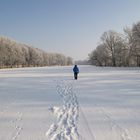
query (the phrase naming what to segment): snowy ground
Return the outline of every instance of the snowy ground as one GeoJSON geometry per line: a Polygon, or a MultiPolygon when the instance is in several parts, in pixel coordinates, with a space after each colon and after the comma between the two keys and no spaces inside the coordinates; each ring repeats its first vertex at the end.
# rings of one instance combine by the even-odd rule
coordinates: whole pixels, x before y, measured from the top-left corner
{"type": "Polygon", "coordinates": [[[77,81],[73,80],[72,67],[56,67],[34,68],[26,68],[6,70],[0,70],[0,140],[139,140],[140,138],[140,68],[101,68],[90,66],[81,66],[79,78],[77,81]]]}

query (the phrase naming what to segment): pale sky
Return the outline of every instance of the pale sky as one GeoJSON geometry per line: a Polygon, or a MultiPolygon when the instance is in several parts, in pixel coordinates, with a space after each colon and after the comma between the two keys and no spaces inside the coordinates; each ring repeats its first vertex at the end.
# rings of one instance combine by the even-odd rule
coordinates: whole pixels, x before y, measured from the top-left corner
{"type": "Polygon", "coordinates": [[[42,49],[48,52],[56,52],[65,54],[66,56],[70,56],[77,60],[82,59],[86,59],[91,51],[96,47],[100,40],[100,38],[104,31],[107,31],[111,29],[120,32],[122,32],[124,26],[131,26],[139,21],[140,21],[140,0],[0,0],[0,34],[11,38],[19,42],[31,45],[38,48],[42,49]]]}

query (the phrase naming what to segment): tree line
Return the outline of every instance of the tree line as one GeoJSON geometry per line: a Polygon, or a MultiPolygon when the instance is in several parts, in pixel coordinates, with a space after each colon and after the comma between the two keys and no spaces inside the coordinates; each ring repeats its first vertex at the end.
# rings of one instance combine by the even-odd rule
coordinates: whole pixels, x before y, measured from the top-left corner
{"type": "Polygon", "coordinates": [[[133,24],[131,28],[125,27],[122,34],[115,31],[111,30],[108,31],[103,33],[100,39],[100,42],[96,49],[92,51],[89,55],[89,60],[92,65],[101,66],[115,66],[113,67],[119,66],[117,67],[124,66],[135,66],[140,67],[140,22],[133,24]]]}
{"type": "Polygon", "coordinates": [[[57,53],[48,53],[40,49],[29,46],[29,45],[18,43],[17,42],[6,37],[2,37],[1,35],[0,40],[0,68],[4,68],[8,67],[12,68],[13,67],[21,67],[44,66],[61,65],[61,66],[66,65],[70,65],[73,63],[71,57],[66,57],[65,55],[57,53]]]}

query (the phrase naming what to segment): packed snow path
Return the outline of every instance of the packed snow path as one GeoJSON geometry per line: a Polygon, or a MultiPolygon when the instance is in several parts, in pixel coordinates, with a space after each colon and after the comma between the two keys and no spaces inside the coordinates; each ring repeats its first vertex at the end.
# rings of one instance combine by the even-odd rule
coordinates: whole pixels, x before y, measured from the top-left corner
{"type": "Polygon", "coordinates": [[[57,122],[51,125],[49,129],[46,134],[46,135],[48,138],[48,140],[79,140],[79,135],[78,131],[77,126],[79,111],[79,107],[76,95],[74,92],[73,88],[73,84],[71,83],[59,81],[57,85],[57,92],[62,98],[63,102],[63,106],[61,107],[53,107],[49,109],[55,114],[57,118],[57,122]]]}

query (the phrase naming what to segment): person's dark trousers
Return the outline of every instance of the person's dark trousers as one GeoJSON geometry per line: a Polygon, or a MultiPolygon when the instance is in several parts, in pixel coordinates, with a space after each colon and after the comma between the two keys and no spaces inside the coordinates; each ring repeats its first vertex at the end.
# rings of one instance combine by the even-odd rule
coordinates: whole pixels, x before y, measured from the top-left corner
{"type": "Polygon", "coordinates": [[[77,81],[78,75],[78,73],[74,73],[74,77],[77,81]]]}

